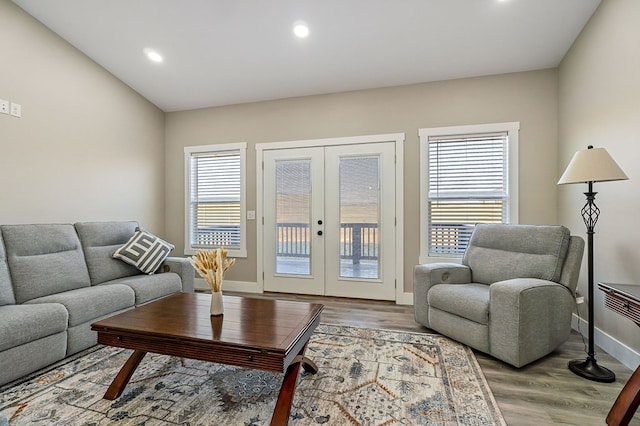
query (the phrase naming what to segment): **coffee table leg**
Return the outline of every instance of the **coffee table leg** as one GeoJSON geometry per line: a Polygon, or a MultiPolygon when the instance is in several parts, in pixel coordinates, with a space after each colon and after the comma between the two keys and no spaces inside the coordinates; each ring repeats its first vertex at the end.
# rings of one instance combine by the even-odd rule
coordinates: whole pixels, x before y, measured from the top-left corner
{"type": "Polygon", "coordinates": [[[120,396],[138,366],[146,354],[146,352],[138,350],[135,351],[128,359],[117,375],[114,379],[103,397],[104,399],[113,400],[120,396]]]}
{"type": "Polygon", "coordinates": [[[305,356],[301,355],[299,355],[294,358],[292,364],[296,363],[300,363],[303,369],[307,372],[311,374],[314,374],[318,372],[318,368],[316,364],[310,359],[305,356]]]}
{"type": "Polygon", "coordinates": [[[291,409],[291,406],[297,383],[298,376],[301,366],[306,371],[312,374],[317,373],[318,369],[315,363],[308,358],[304,356],[307,345],[305,345],[289,366],[285,374],[281,388],[272,417],[270,425],[273,426],[287,425],[291,409]]]}

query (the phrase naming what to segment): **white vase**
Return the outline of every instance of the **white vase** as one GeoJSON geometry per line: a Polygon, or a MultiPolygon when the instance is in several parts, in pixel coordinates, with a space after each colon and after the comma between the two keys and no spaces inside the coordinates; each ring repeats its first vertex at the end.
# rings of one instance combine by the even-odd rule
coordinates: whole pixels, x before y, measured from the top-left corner
{"type": "Polygon", "coordinates": [[[223,315],[224,311],[223,300],[223,296],[221,291],[216,292],[212,290],[212,294],[210,308],[210,314],[213,316],[223,315]]]}

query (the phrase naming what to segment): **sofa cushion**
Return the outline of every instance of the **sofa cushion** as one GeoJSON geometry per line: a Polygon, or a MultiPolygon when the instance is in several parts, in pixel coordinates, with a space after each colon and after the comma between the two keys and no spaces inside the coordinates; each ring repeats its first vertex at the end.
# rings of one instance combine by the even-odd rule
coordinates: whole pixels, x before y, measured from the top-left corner
{"type": "Polygon", "coordinates": [[[123,285],[100,285],[63,292],[31,300],[26,304],[58,303],[64,306],[69,314],[69,328],[121,310],[133,307],[135,298],[133,290],[127,286],[123,285]]]}
{"type": "Polygon", "coordinates": [[[517,278],[535,278],[559,282],[570,239],[570,232],[565,226],[512,225],[494,224],[478,224],[475,228],[464,256],[462,263],[470,268],[472,272],[472,281],[485,284],[517,278]]]}
{"type": "Polygon", "coordinates": [[[134,233],[138,225],[136,221],[117,221],[115,222],[89,222],[75,223],[75,227],[82,245],[91,281],[93,285],[128,276],[140,274],[140,271],[135,267],[112,257],[115,251],[128,241],[134,233]]]}
{"type": "Polygon", "coordinates": [[[0,352],[5,350],[37,340],[66,330],[68,322],[68,314],[66,309],[62,305],[53,303],[48,304],[34,305],[9,305],[0,307],[0,347],[0,352]]]}
{"type": "Polygon", "coordinates": [[[21,303],[35,298],[66,291],[90,286],[90,281],[80,242],[73,226],[69,224],[44,224],[40,225],[5,225],[1,226],[16,302],[21,303]]]}
{"type": "Polygon", "coordinates": [[[0,306],[11,304],[15,304],[15,297],[14,295],[7,263],[5,250],[1,230],[0,233],[0,306]]]}
{"type": "Polygon", "coordinates": [[[115,251],[113,257],[121,260],[136,267],[141,271],[148,274],[153,274],[160,266],[175,246],[167,242],[145,230],[138,228],[133,235],[125,245],[115,251]]]}
{"type": "Polygon", "coordinates": [[[483,325],[487,325],[489,320],[490,286],[483,284],[472,283],[470,284],[440,284],[433,286],[427,294],[427,298],[429,306],[454,315],[470,320],[483,325]]]}
{"type": "Polygon", "coordinates": [[[182,286],[180,276],[174,273],[161,273],[152,275],[141,275],[123,278],[106,283],[102,285],[119,284],[126,285],[132,288],[135,293],[135,305],[138,306],[159,298],[173,294],[182,291],[182,286]]]}

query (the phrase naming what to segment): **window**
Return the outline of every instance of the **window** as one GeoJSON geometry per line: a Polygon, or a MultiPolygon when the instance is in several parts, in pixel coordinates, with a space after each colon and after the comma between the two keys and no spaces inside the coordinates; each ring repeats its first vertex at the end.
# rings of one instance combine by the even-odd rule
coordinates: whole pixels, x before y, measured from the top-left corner
{"type": "Polygon", "coordinates": [[[421,159],[421,262],[440,261],[444,258],[459,258],[464,254],[475,225],[479,223],[517,223],[517,142],[519,123],[496,124],[430,129],[420,129],[421,159]]]}
{"type": "Polygon", "coordinates": [[[223,247],[229,250],[229,256],[246,257],[245,180],[246,143],[238,143],[192,147],[185,147],[186,194],[185,231],[185,254],[193,254],[200,249],[211,249],[223,247]]]}

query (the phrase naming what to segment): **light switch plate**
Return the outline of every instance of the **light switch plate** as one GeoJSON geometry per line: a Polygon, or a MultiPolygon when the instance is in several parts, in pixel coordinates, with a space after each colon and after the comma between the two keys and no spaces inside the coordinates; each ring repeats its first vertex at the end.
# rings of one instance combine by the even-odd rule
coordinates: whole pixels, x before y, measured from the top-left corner
{"type": "Polygon", "coordinates": [[[9,101],[2,99],[0,99],[0,113],[7,114],[9,114],[9,101]]]}

